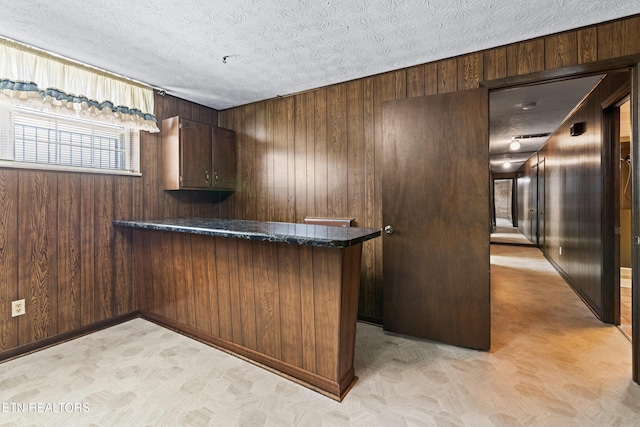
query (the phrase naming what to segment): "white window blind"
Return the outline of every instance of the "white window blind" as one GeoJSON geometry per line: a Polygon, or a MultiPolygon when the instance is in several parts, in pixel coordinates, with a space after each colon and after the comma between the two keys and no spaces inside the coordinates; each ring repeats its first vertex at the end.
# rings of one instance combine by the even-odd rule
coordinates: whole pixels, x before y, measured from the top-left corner
{"type": "Polygon", "coordinates": [[[120,126],[90,120],[14,106],[2,106],[0,110],[0,165],[7,166],[127,174],[139,174],[139,132],[120,126]]]}

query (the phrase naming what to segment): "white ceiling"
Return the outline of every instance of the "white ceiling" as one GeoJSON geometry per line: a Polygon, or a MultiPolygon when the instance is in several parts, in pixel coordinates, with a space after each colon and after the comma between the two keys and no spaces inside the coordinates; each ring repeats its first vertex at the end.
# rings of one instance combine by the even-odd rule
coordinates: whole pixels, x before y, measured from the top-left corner
{"type": "Polygon", "coordinates": [[[494,91],[490,92],[490,159],[491,167],[494,172],[514,172],[547,142],[549,136],[535,137],[528,137],[535,135],[553,134],[573,110],[586,96],[603,77],[598,75],[583,78],[539,84],[494,91]],[[510,150],[510,145],[515,136],[526,136],[518,139],[521,146],[518,150],[510,150]]]}
{"type": "Polygon", "coordinates": [[[104,1],[90,0],[0,0],[0,35],[144,82],[178,97],[218,109],[222,109],[476,51],[639,13],[639,0],[256,0],[158,0],[151,2],[115,0],[104,1]]]}

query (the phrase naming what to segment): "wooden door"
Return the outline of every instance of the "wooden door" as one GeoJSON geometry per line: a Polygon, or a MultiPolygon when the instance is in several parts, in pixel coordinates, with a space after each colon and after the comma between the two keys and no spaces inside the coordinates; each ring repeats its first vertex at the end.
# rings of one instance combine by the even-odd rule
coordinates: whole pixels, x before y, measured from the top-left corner
{"type": "Polygon", "coordinates": [[[383,104],[382,212],[384,224],[393,227],[393,233],[384,236],[383,288],[383,326],[385,330],[471,348],[488,350],[490,346],[490,307],[489,244],[490,212],[488,130],[488,89],[482,88],[473,90],[393,101],[383,104]]]}
{"type": "Polygon", "coordinates": [[[187,120],[181,120],[180,138],[181,174],[182,180],[181,187],[186,188],[199,188],[206,189],[211,187],[212,173],[212,159],[210,126],[200,123],[194,122],[187,120]]]}

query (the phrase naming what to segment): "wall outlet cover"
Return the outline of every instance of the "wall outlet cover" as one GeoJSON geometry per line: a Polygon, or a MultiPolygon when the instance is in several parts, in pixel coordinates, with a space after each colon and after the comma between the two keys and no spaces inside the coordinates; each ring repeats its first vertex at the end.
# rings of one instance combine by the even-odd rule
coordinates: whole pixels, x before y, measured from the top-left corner
{"type": "Polygon", "coordinates": [[[16,317],[25,314],[25,299],[21,299],[21,300],[12,301],[12,317],[16,317]]]}

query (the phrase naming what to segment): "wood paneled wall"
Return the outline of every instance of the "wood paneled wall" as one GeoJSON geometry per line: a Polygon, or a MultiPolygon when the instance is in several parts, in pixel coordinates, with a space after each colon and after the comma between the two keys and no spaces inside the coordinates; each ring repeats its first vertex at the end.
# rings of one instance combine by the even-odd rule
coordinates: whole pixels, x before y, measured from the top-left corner
{"type": "MultiPolygon", "coordinates": [[[[282,98],[260,102],[220,112],[170,97],[156,97],[156,114],[159,119],[178,114],[191,119],[234,129],[238,132],[239,185],[235,194],[227,198],[211,193],[163,192],[159,184],[160,134],[142,134],[141,150],[142,178],[6,169],[0,169],[0,351],[8,350],[100,322],[137,309],[132,272],[132,251],[129,232],[111,227],[111,219],[154,218],[190,215],[302,222],[305,216],[354,216],[358,226],[381,227],[381,102],[388,100],[475,88],[480,82],[640,53],[640,16],[630,18],[356,80],[282,98]],[[10,301],[25,297],[27,315],[11,319],[10,301]]],[[[382,239],[364,243],[362,280],[359,311],[364,318],[382,321],[382,239]]]]}
{"type": "MultiPolygon", "coordinates": [[[[141,132],[141,159],[142,177],[136,177],[0,168],[0,357],[9,351],[137,311],[138,305],[132,266],[131,230],[112,227],[112,219],[156,218],[191,215],[210,216],[217,215],[214,196],[206,193],[171,193],[162,191],[159,172],[160,158],[160,135],[141,132]],[[26,315],[11,318],[11,300],[26,299],[26,315]]],[[[178,114],[196,120],[217,124],[217,111],[174,98],[156,96],[156,111],[158,119],[178,114]]]]}
{"type": "MultiPolygon", "coordinates": [[[[543,251],[556,265],[576,290],[600,317],[604,319],[604,297],[603,290],[604,258],[603,213],[605,192],[613,192],[613,188],[603,189],[604,175],[602,157],[607,148],[603,145],[610,142],[603,139],[603,112],[601,104],[627,83],[630,77],[629,72],[610,73],[588,97],[583,103],[554,133],[539,154],[540,161],[545,160],[546,178],[545,216],[546,222],[543,251]],[[570,137],[570,126],[577,122],[586,122],[586,132],[578,136],[570,137]],[[558,250],[562,246],[562,256],[558,250]]],[[[525,163],[525,174],[530,170],[535,160],[525,163]]]]}
{"type": "MultiPolygon", "coordinates": [[[[300,222],[307,216],[354,217],[358,226],[382,228],[381,197],[381,103],[388,100],[477,88],[481,82],[517,76],[640,53],[640,17],[636,17],[505,46],[326,87],[311,91],[234,108],[219,112],[220,126],[238,131],[239,185],[236,194],[223,203],[222,212],[233,218],[300,222]]],[[[359,310],[361,317],[380,322],[382,318],[382,238],[364,244],[362,280],[359,310]]],[[[442,159],[454,163],[456,159],[442,159]]]]}

